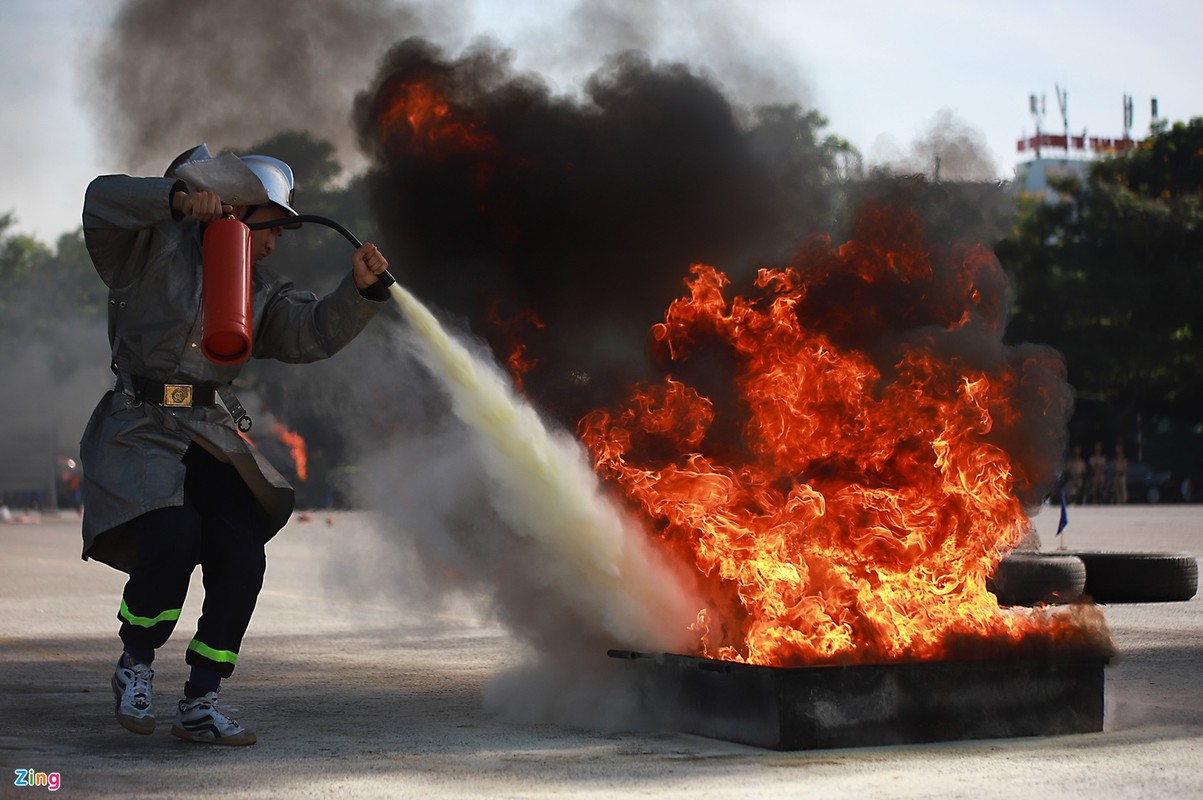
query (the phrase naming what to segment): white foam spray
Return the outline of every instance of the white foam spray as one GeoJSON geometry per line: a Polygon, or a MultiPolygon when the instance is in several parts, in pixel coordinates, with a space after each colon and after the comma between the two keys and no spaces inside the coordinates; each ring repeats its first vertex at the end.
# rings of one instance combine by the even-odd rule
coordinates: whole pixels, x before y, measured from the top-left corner
{"type": "MultiPolygon", "coordinates": [[[[604,646],[679,652],[692,640],[688,628],[703,604],[693,594],[687,579],[655,550],[646,533],[605,495],[581,443],[567,432],[550,428],[533,408],[515,393],[510,380],[495,363],[475,355],[446,331],[431,312],[406,290],[395,283],[390,290],[409,321],[417,354],[445,386],[454,415],[465,425],[470,447],[486,479],[480,482],[490,508],[477,510],[483,519],[494,513],[503,524],[486,546],[509,551],[510,569],[488,571],[489,578],[505,586],[492,586],[504,622],[511,623],[545,657],[539,667],[544,686],[563,685],[556,677],[572,676],[569,682],[578,693],[587,692],[595,702],[612,703],[612,687],[582,680],[581,663],[593,660],[606,662],[604,646]],[[575,663],[568,667],[547,663],[556,659],[575,663]],[[510,537],[503,546],[496,540],[510,537]]],[[[565,717],[555,709],[535,710],[540,702],[529,689],[523,693],[524,716],[565,717]]],[[[425,465],[434,472],[458,458],[445,450],[425,465]]],[[[475,531],[473,541],[461,543],[460,551],[477,548],[484,536],[475,531]]],[[[510,694],[513,682],[494,695],[510,694]]],[[[499,557],[481,552],[477,560],[499,557]]]]}

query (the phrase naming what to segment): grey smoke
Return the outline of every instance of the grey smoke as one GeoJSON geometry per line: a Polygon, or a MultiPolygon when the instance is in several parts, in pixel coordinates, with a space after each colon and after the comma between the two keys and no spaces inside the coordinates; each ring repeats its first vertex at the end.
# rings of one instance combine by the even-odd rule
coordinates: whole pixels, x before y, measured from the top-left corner
{"type": "Polygon", "coordinates": [[[104,391],[112,385],[113,374],[108,370],[109,357],[104,322],[61,318],[49,323],[44,309],[6,305],[3,309],[8,329],[31,332],[6,342],[5,379],[0,386],[0,492],[49,491],[57,457],[74,458],[78,455],[78,442],[92,409],[104,391]]]}
{"type": "MultiPolygon", "coordinates": [[[[665,561],[644,532],[609,499],[592,473],[585,450],[568,431],[559,430],[513,394],[508,380],[486,347],[457,344],[420,307],[406,309],[417,316],[409,335],[398,335],[398,360],[410,352],[439,372],[455,413],[427,416],[425,426],[402,436],[370,463],[357,487],[366,504],[382,513],[382,551],[403,554],[439,580],[406,582],[368,581],[369,586],[396,586],[406,606],[482,598],[497,619],[538,657],[515,673],[498,677],[489,695],[491,703],[518,718],[553,718],[596,725],[603,717],[616,724],[618,707],[633,711],[636,706],[616,701],[625,691],[615,680],[616,664],[603,658],[606,649],[631,647],[657,651],[690,648],[688,627],[704,603],[690,594],[695,579],[688,572],[665,561]]],[[[354,568],[362,586],[367,560],[354,568]]]]}
{"type": "Polygon", "coordinates": [[[746,107],[777,103],[810,104],[813,96],[806,77],[786,59],[764,48],[764,19],[741,4],[717,0],[700,0],[688,3],[661,0],[633,3],[620,0],[583,0],[572,5],[563,21],[550,14],[539,28],[528,31],[526,40],[539,43],[521,58],[518,67],[546,74],[574,74],[581,84],[594,68],[616,53],[637,50],[661,59],[687,62],[705,71],[732,97],[738,97],[746,107]]]}
{"type": "Polygon", "coordinates": [[[994,181],[999,173],[982,132],[974,128],[949,109],[941,109],[931,119],[927,128],[915,137],[904,152],[887,139],[879,140],[874,149],[874,161],[895,173],[927,175],[933,180],[952,181],[994,181]]]}
{"type": "Polygon", "coordinates": [[[316,2],[214,0],[201,4],[164,3],[153,0],[127,0],[99,47],[91,73],[94,85],[91,95],[105,140],[134,173],[157,174],[184,148],[205,141],[220,148],[231,143],[260,141],[279,131],[301,130],[333,142],[343,158],[354,157],[354,140],[348,121],[350,98],[368,79],[383,48],[400,37],[414,32],[437,33],[454,20],[454,11],[420,14],[411,5],[383,0],[323,0],[316,2]]]}

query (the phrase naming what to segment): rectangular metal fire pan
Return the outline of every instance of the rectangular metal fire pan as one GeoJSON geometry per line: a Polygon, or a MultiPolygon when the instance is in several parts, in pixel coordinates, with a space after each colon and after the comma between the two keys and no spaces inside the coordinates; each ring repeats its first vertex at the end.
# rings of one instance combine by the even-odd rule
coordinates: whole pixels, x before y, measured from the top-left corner
{"type": "Polygon", "coordinates": [[[1105,658],[944,661],[841,666],[767,667],[678,655],[611,650],[609,656],[626,660],[647,705],[665,728],[776,750],[826,749],[960,740],[1055,735],[1102,731],[1105,658]]]}

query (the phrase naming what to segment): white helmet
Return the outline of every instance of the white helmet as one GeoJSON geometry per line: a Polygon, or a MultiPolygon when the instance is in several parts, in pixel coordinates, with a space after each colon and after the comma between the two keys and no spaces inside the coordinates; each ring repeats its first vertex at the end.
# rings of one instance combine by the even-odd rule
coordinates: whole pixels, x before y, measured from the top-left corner
{"type": "Polygon", "coordinates": [[[293,171],[286,163],[273,157],[262,155],[246,155],[239,158],[259,179],[267,193],[269,201],[290,216],[300,216],[292,207],[295,192],[293,171]]]}

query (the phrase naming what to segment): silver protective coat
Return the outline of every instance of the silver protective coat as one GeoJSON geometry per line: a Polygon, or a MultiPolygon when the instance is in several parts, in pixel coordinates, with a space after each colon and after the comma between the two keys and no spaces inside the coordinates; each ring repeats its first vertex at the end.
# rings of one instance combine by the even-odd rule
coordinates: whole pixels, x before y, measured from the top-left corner
{"type": "MultiPolygon", "coordinates": [[[[228,385],[237,378],[243,365],[218,365],[207,360],[200,349],[202,310],[202,225],[194,220],[174,220],[169,200],[175,180],[114,175],[97,177],[87,189],[83,213],[84,238],[94,265],[109,290],[109,340],[121,372],[164,383],[228,385]]],[[[167,408],[148,402],[137,403],[124,391],[119,377],[117,387],[103,395],[87,425],[81,443],[84,484],[83,555],[128,571],[132,552],[122,527],[130,520],[153,509],[182,505],[185,469],[180,459],[193,441],[235,466],[261,506],[266,537],[271,538],[287,521],[294,507],[294,491],[286,479],[238,432],[228,411],[220,405],[167,408]]],[[[384,304],[361,296],[349,272],[335,290],[321,300],[257,263],[253,277],[253,357],[303,364],[330,357],[358,335],[384,304]]]]}

